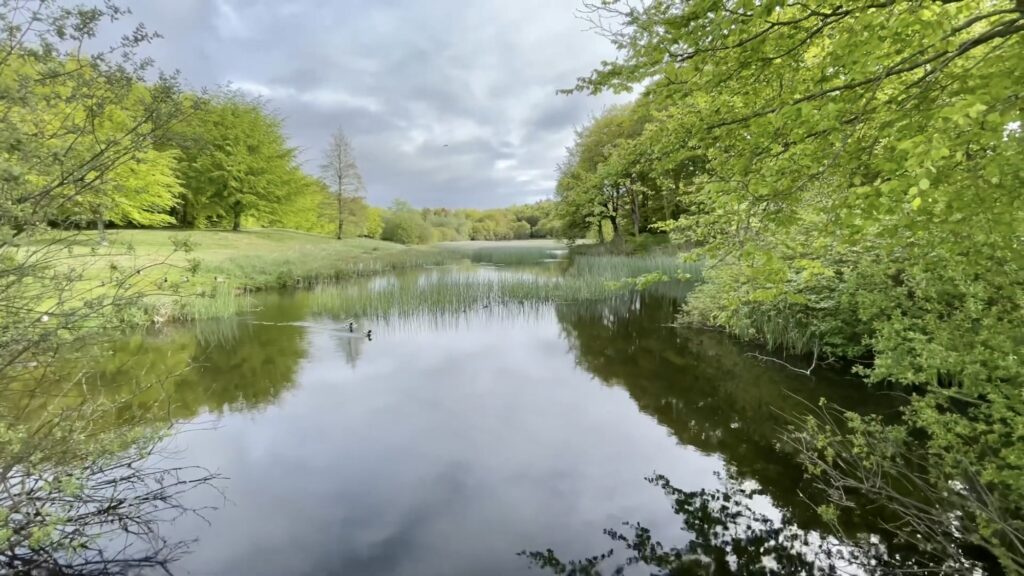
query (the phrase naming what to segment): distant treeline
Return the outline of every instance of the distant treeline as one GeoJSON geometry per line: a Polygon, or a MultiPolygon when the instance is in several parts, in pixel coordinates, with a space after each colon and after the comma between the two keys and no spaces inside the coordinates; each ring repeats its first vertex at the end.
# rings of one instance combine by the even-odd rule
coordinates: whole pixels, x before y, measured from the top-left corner
{"type": "MultiPolygon", "coordinates": [[[[107,145],[101,134],[108,132],[112,140],[134,130],[143,135],[112,166],[97,166],[92,173],[75,175],[84,179],[80,191],[69,193],[47,217],[54,224],[94,227],[103,232],[107,226],[207,228],[279,227],[338,236],[380,238],[406,244],[459,240],[497,240],[547,237],[556,234],[551,202],[489,210],[415,209],[400,200],[388,208],[372,207],[365,201],[357,166],[349,162],[359,186],[338,190],[323,179],[305,172],[298,162],[298,149],[288,143],[281,118],[262,100],[228,88],[202,95],[186,93],[162,94],[162,88],[134,82],[126,96],[107,102],[95,129],[101,136],[81,154],[100,154],[107,145]],[[153,117],[154,102],[173,97],[174,103],[162,102],[162,110],[173,109],[178,118],[166,124],[153,117]],[[161,124],[161,130],[152,130],[153,124],[161,124]]],[[[31,125],[54,126],[63,121],[68,110],[45,107],[45,94],[23,109],[17,109],[18,117],[31,125]]],[[[50,151],[56,170],[71,160],[56,147],[50,151]]],[[[78,75],[70,74],[66,90],[74,90],[78,75]]],[[[69,71],[84,64],[68,61],[64,65],[69,71]]]]}

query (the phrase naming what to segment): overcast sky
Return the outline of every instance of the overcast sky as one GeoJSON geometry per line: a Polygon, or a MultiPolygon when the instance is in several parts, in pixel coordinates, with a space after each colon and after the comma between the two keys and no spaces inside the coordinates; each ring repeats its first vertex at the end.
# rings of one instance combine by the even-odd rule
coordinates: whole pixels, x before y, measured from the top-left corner
{"type": "Polygon", "coordinates": [[[615,54],[608,42],[592,32],[574,15],[580,0],[381,0],[365,1],[280,0],[130,0],[134,18],[166,37],[147,49],[162,69],[179,69],[192,88],[230,83],[254,95],[263,95],[284,118],[289,139],[301,149],[307,171],[315,172],[320,154],[334,127],[342,126],[354,144],[372,204],[385,205],[400,197],[417,206],[496,207],[548,198],[554,190],[554,169],[572,138],[572,128],[620,97],[561,96],[554,93],[615,54]]]}

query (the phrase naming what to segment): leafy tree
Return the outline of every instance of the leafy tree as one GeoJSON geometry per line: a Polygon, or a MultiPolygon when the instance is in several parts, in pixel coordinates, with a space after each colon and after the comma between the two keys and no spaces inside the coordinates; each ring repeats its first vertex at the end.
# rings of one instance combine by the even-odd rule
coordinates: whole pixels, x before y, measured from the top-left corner
{"type": "Polygon", "coordinates": [[[99,264],[93,250],[81,250],[82,239],[73,229],[88,217],[143,220],[165,203],[148,196],[150,186],[172,186],[165,169],[173,157],[154,150],[169,128],[187,114],[176,79],[155,73],[148,61],[137,58],[136,49],[153,37],[143,26],[132,30],[110,49],[84,54],[83,46],[94,46],[99,24],[119,18],[126,12],[111,1],[97,6],[79,6],[52,0],[0,1],[0,391],[5,401],[0,402],[0,484],[0,564],[10,573],[113,574],[163,566],[182,549],[164,540],[153,526],[159,515],[181,509],[180,496],[192,481],[202,483],[211,476],[151,466],[164,422],[119,422],[110,415],[116,408],[102,398],[78,396],[93,369],[96,347],[146,314],[144,299],[157,291],[173,292],[173,283],[158,288],[146,280],[145,267],[109,268],[100,283],[89,272],[99,264]],[[123,537],[146,546],[118,549],[105,544],[123,537]],[[61,373],[61,362],[74,360],[79,368],[73,373],[61,373]]]}
{"type": "Polygon", "coordinates": [[[182,224],[192,226],[226,220],[234,231],[241,229],[243,216],[259,221],[273,216],[276,209],[287,200],[283,183],[292,176],[290,172],[295,163],[295,149],[288,146],[281,129],[281,121],[267,110],[261,101],[246,98],[238,92],[226,91],[210,97],[200,111],[181,124],[176,132],[177,145],[183,154],[180,177],[187,193],[179,219],[182,224]]]}
{"type": "Polygon", "coordinates": [[[560,172],[557,191],[562,220],[570,227],[569,231],[579,236],[606,220],[611,224],[614,238],[620,237],[620,225],[626,214],[630,215],[636,236],[640,231],[640,196],[642,192],[631,171],[636,159],[628,152],[634,150],[630,143],[642,133],[645,119],[635,106],[619,106],[608,109],[577,134],[577,140],[560,172]]]}
{"type": "Polygon", "coordinates": [[[421,214],[404,201],[396,200],[392,206],[389,212],[384,219],[381,239],[389,241],[409,245],[430,243],[433,239],[433,234],[430,227],[424,220],[421,214]]]}
{"type": "Polygon", "coordinates": [[[330,235],[334,232],[335,224],[330,216],[331,212],[323,207],[333,205],[333,197],[321,179],[306,174],[298,165],[292,165],[279,185],[282,193],[282,201],[264,217],[260,219],[260,223],[265,225],[330,235]]]}
{"type": "Polygon", "coordinates": [[[531,227],[527,222],[520,221],[513,224],[512,229],[512,234],[514,239],[530,239],[532,230],[531,227]]]}
{"type": "Polygon", "coordinates": [[[366,205],[361,194],[364,190],[365,186],[357,164],[352,145],[340,126],[334,133],[326,150],[321,168],[323,175],[336,201],[337,239],[343,238],[346,224],[358,224],[365,219],[366,205]]]}
{"type": "MultiPolygon", "coordinates": [[[[107,220],[120,225],[129,224],[152,227],[165,226],[175,223],[167,213],[178,203],[182,189],[176,176],[177,154],[175,150],[159,150],[159,142],[153,141],[140,145],[139,149],[108,171],[103,170],[88,175],[96,179],[87,192],[72,194],[62,203],[61,212],[67,218],[94,221],[101,234],[101,240],[105,241],[104,228],[107,220]]],[[[142,120],[152,98],[149,87],[136,83],[127,88],[122,100],[106,106],[94,121],[93,131],[99,138],[68,150],[64,157],[66,162],[72,154],[89,157],[100,154],[103,146],[107,146],[111,138],[123,133],[142,120]]],[[[70,61],[64,65],[69,69],[82,66],[80,62],[70,61]]],[[[83,115],[85,111],[77,110],[70,114],[83,115]]],[[[46,114],[61,114],[56,109],[46,114]]]]}
{"type": "Polygon", "coordinates": [[[385,217],[383,210],[377,207],[369,206],[367,209],[365,228],[365,235],[369,238],[380,239],[383,233],[385,217]]]}
{"type": "MultiPolygon", "coordinates": [[[[697,168],[678,180],[686,211],[667,225],[679,239],[703,246],[699,253],[713,264],[687,304],[687,318],[793,351],[862,360],[856,370],[872,382],[897,382],[914,394],[902,424],[892,426],[845,417],[844,432],[818,430],[817,441],[805,443],[808,465],[825,483],[870,488],[874,495],[899,502],[907,478],[900,452],[920,456],[914,489],[936,495],[933,508],[903,507],[902,537],[946,554],[953,566],[962,545],[986,547],[1010,572],[1024,569],[1024,450],[1022,441],[1024,364],[1017,360],[1024,337],[1024,209],[1019,192],[1023,183],[1020,86],[1024,81],[1024,7],[1013,1],[829,2],[728,3],[655,0],[636,6],[616,1],[591,4],[586,10],[620,50],[620,57],[580,80],[577,89],[588,91],[644,89],[640,100],[655,113],[645,132],[675,146],[669,155],[676,165],[689,156],[697,168]]],[[[559,195],[570,200],[561,211],[568,226],[612,215],[591,211],[570,192],[582,191],[601,201],[583,141],[564,170],[559,195]]],[[[837,506],[854,505],[837,493],[837,506]]]]}

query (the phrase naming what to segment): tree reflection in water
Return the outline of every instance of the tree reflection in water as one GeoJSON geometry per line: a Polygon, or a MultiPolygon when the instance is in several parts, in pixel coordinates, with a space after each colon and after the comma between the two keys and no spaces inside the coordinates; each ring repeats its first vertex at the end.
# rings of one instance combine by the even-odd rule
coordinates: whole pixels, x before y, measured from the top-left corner
{"type": "Polygon", "coordinates": [[[646,480],[661,489],[672,502],[673,510],[680,518],[688,540],[680,547],[662,544],[649,530],[640,524],[626,523],[623,530],[606,529],[605,533],[621,551],[613,548],[601,554],[578,560],[562,561],[553,550],[521,552],[533,565],[556,574],[574,576],[596,576],[604,574],[625,574],[631,567],[648,568],[643,572],[664,575],[821,575],[855,573],[866,563],[863,555],[831,539],[823,539],[817,533],[796,529],[785,514],[779,518],[758,510],[757,492],[733,480],[726,481],[722,489],[685,491],[677,488],[664,476],[656,475],[646,480]]]}
{"type": "Polygon", "coordinates": [[[839,521],[844,534],[854,534],[855,543],[830,536],[830,526],[820,518],[817,508],[828,497],[806,473],[784,439],[787,427],[819,400],[860,413],[895,417],[901,402],[897,396],[875,393],[856,380],[820,371],[811,378],[775,365],[766,365],[749,355],[750,349],[719,333],[670,325],[679,301],[650,293],[633,293],[599,302],[560,305],[555,309],[564,334],[580,366],[606,383],[626,389],[642,410],[655,418],[685,444],[721,456],[730,475],[720,487],[689,491],[678,490],[664,475],[648,479],[668,496],[686,534],[685,545],[665,546],[640,524],[627,524],[623,530],[608,529],[604,531],[625,554],[614,549],[583,560],[562,561],[553,550],[522,552],[534,565],[558,574],[620,574],[645,565],[659,574],[829,574],[892,570],[941,570],[913,551],[886,546],[881,521],[886,512],[878,503],[867,503],[859,510],[845,510],[839,521]]]}

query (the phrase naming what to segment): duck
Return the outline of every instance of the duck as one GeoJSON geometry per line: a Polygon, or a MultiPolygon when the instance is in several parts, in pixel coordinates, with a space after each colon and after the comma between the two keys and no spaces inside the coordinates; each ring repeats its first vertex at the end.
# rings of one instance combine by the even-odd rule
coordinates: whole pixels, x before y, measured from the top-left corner
{"type": "Polygon", "coordinates": [[[350,333],[354,332],[355,325],[354,322],[350,321],[348,323],[348,329],[350,333]]]}
{"type": "Polygon", "coordinates": [[[372,330],[367,330],[365,333],[365,335],[367,339],[372,341],[372,339],[373,335],[372,330]]]}

